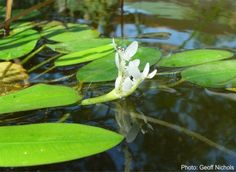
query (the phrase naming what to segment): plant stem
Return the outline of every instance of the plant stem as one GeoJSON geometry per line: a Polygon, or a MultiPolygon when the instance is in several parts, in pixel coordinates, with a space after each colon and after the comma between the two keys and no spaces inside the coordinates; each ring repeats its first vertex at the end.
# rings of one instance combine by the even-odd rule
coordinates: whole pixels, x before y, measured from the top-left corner
{"type": "Polygon", "coordinates": [[[47,73],[55,68],[56,68],[56,66],[52,66],[52,67],[43,72],[39,74],[35,77],[31,80],[33,80],[37,79],[42,76],[42,75],[47,73]]]}
{"type": "Polygon", "coordinates": [[[120,19],[121,17],[121,36],[123,41],[124,37],[124,0],[120,0],[120,5],[121,15],[120,19]]]}
{"type": "Polygon", "coordinates": [[[54,56],[50,58],[35,66],[28,70],[28,74],[29,73],[39,68],[49,62],[53,60],[58,58],[60,55],[61,54],[54,56]]]}
{"type": "Polygon", "coordinates": [[[116,95],[115,90],[112,90],[112,91],[104,95],[92,98],[87,98],[89,99],[82,100],[81,105],[90,105],[94,104],[101,103],[114,100],[119,99],[120,97],[116,95]]]}
{"type": "Polygon", "coordinates": [[[211,146],[216,148],[233,156],[236,157],[236,153],[235,152],[228,149],[223,146],[218,144],[211,140],[205,137],[200,134],[185,128],[174,124],[172,124],[168,122],[158,119],[147,116],[143,116],[137,113],[133,112],[131,113],[135,114],[133,116],[140,119],[146,120],[150,122],[158,124],[166,127],[171,128],[180,132],[186,133],[185,134],[193,137],[211,146]]]}
{"type": "Polygon", "coordinates": [[[6,23],[10,23],[18,19],[23,16],[25,16],[32,12],[34,10],[39,9],[50,4],[54,2],[54,0],[47,0],[43,2],[42,2],[31,7],[21,12],[15,16],[14,16],[11,18],[5,21],[4,23],[0,24],[0,28],[1,28],[5,27],[6,23]]]}
{"type": "Polygon", "coordinates": [[[172,83],[165,85],[168,87],[173,87],[182,83],[186,80],[183,79],[181,79],[173,83],[172,83]]]}
{"type": "Polygon", "coordinates": [[[100,103],[111,101],[122,98],[126,97],[132,94],[138,87],[143,80],[144,79],[141,79],[135,83],[131,89],[127,92],[119,92],[115,89],[114,89],[110,92],[104,95],[92,98],[87,98],[89,99],[82,100],[81,105],[90,105],[100,103]]]}
{"type": "Polygon", "coordinates": [[[173,75],[178,74],[182,71],[178,70],[180,71],[167,72],[164,72],[156,73],[157,76],[168,75],[173,75]]]}
{"type": "Polygon", "coordinates": [[[41,46],[31,53],[26,57],[25,56],[24,60],[21,61],[21,65],[26,64],[24,63],[28,62],[28,60],[30,60],[34,55],[38,53],[46,47],[45,43],[44,45],[41,46]]]}
{"type": "Polygon", "coordinates": [[[7,0],[6,6],[6,10],[5,23],[4,27],[5,31],[5,36],[9,35],[10,31],[10,22],[12,10],[12,6],[13,0],[7,0]]]}

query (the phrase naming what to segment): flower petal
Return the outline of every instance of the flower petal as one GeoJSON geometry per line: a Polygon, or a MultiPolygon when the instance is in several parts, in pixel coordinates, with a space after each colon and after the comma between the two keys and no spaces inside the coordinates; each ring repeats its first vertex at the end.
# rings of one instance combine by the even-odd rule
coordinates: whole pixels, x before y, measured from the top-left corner
{"type": "Polygon", "coordinates": [[[136,80],[141,78],[141,73],[137,65],[137,62],[131,61],[130,61],[127,68],[127,73],[128,71],[129,76],[132,76],[135,80],[136,78],[136,80]]]}
{"type": "Polygon", "coordinates": [[[112,44],[114,48],[115,50],[117,46],[115,42],[115,41],[114,37],[112,40],[112,44]]]}
{"type": "Polygon", "coordinates": [[[152,78],[156,75],[157,71],[156,69],[150,73],[147,77],[147,78],[151,79],[152,78]]]}
{"type": "Polygon", "coordinates": [[[131,62],[135,63],[133,64],[138,67],[140,64],[140,60],[138,59],[136,59],[131,62]]]}
{"type": "Polygon", "coordinates": [[[122,90],[124,93],[129,92],[133,85],[133,84],[132,80],[128,77],[126,78],[125,79],[122,86],[122,90]]]}
{"type": "Polygon", "coordinates": [[[150,69],[150,66],[148,62],[145,66],[144,71],[143,69],[142,77],[143,79],[147,77],[150,69]]]}
{"type": "Polygon", "coordinates": [[[128,61],[132,58],[130,57],[133,57],[136,53],[138,49],[138,43],[139,42],[135,41],[131,43],[126,49],[123,55],[123,58],[128,61]]]}
{"type": "Polygon", "coordinates": [[[116,51],[115,56],[115,63],[119,71],[120,65],[119,55],[116,51]]]}
{"type": "Polygon", "coordinates": [[[119,89],[121,82],[122,78],[123,77],[119,76],[116,78],[115,85],[115,89],[118,90],[119,90],[119,89]]]}

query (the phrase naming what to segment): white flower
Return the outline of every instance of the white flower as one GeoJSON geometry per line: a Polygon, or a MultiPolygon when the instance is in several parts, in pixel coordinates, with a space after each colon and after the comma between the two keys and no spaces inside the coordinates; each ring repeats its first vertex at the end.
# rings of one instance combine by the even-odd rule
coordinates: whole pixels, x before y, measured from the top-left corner
{"type": "Polygon", "coordinates": [[[117,67],[118,71],[118,76],[116,79],[115,84],[115,88],[107,94],[100,96],[83,100],[80,105],[89,105],[97,103],[100,103],[108,101],[116,100],[116,99],[128,96],[134,92],[142,81],[147,78],[151,78],[155,76],[157,70],[152,71],[154,72],[149,73],[150,67],[149,63],[146,64],[144,69],[142,73],[139,69],[140,61],[139,59],[133,60],[130,59],[134,56],[138,49],[138,43],[135,41],[133,42],[125,49],[119,47],[118,48],[113,38],[113,45],[116,51],[115,58],[115,63],[117,67]]]}
{"type": "Polygon", "coordinates": [[[137,51],[138,49],[138,42],[136,41],[133,42],[125,49],[119,47],[118,48],[113,38],[113,45],[116,51],[115,58],[115,63],[117,67],[118,71],[118,77],[116,78],[115,85],[115,90],[116,94],[120,97],[123,97],[128,95],[132,93],[139,85],[144,79],[149,78],[153,78],[158,70],[155,70],[149,74],[150,67],[149,63],[146,64],[144,69],[142,73],[139,69],[140,61],[141,60],[137,59],[131,61],[131,57],[133,57],[137,51]]]}
{"type": "Polygon", "coordinates": [[[122,60],[129,61],[131,58],[132,57],[135,55],[138,49],[138,42],[136,41],[132,42],[126,49],[119,47],[118,48],[115,42],[114,37],[113,39],[113,46],[115,49],[117,53],[122,59],[122,60]]]}
{"type": "Polygon", "coordinates": [[[149,74],[150,67],[149,63],[146,64],[144,69],[142,73],[141,72],[139,69],[140,60],[139,59],[135,59],[137,60],[130,61],[128,65],[127,70],[129,74],[129,76],[132,76],[134,80],[143,80],[147,78],[153,78],[156,74],[157,70],[156,69],[152,72],[149,74]]]}

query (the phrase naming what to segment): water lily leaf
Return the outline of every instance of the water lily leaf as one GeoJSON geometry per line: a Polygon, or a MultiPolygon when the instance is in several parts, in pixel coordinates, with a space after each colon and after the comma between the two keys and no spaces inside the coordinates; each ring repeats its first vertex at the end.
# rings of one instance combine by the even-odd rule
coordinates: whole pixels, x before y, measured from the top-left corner
{"type": "Polygon", "coordinates": [[[225,87],[235,87],[236,85],[235,81],[236,73],[236,60],[228,60],[224,61],[220,61],[204,64],[198,66],[194,66],[186,69],[181,72],[182,78],[185,80],[204,87],[212,87],[216,88],[225,87]]]}
{"type": "Polygon", "coordinates": [[[10,60],[21,57],[27,54],[32,51],[36,44],[40,36],[37,31],[30,29],[26,29],[26,30],[22,28],[23,29],[16,29],[12,31],[10,36],[0,40],[0,59],[5,60],[10,60]]]}
{"type": "Polygon", "coordinates": [[[27,74],[25,69],[20,65],[9,62],[0,62],[0,82],[5,83],[10,83],[19,81],[23,80],[28,79],[28,74],[27,74]]]}
{"type": "Polygon", "coordinates": [[[99,36],[99,34],[96,30],[92,30],[87,27],[89,26],[78,24],[69,23],[67,24],[62,24],[64,23],[53,21],[55,22],[51,22],[43,26],[43,31],[42,29],[41,35],[47,38],[48,39],[58,42],[67,42],[72,41],[78,39],[82,40],[87,39],[87,40],[90,39],[95,38],[99,36]]]}
{"type": "Polygon", "coordinates": [[[183,67],[201,64],[209,62],[216,61],[228,58],[233,56],[234,55],[232,52],[223,50],[204,49],[203,49],[200,49],[196,50],[190,50],[177,53],[170,55],[172,56],[166,57],[161,59],[158,64],[161,66],[166,67],[183,67]]]}
{"type": "Polygon", "coordinates": [[[81,100],[81,96],[73,89],[68,87],[62,86],[55,86],[42,84],[38,84],[38,85],[33,86],[14,93],[9,94],[4,96],[0,96],[0,114],[15,112],[22,111],[38,109],[44,108],[61,106],[73,104],[81,100]]]}
{"type": "MultiPolygon", "coordinates": [[[[78,70],[77,74],[77,78],[79,81],[86,82],[95,82],[110,81],[114,80],[117,76],[117,69],[115,63],[115,53],[112,53],[106,57],[94,61],[84,66],[78,70]]],[[[140,59],[141,63],[140,65],[140,69],[143,69],[146,63],[148,62],[152,65],[156,63],[160,58],[161,54],[159,50],[153,48],[141,47],[140,47],[137,53],[134,57],[133,59],[137,59],[136,58],[140,59]]]]}
{"type": "Polygon", "coordinates": [[[29,166],[47,164],[60,162],[77,159],[99,153],[109,149],[115,146],[122,141],[123,137],[120,135],[111,131],[96,127],[89,126],[76,124],[54,123],[46,123],[42,124],[36,124],[16,126],[6,126],[0,127],[0,167],[12,167],[29,166]]]}

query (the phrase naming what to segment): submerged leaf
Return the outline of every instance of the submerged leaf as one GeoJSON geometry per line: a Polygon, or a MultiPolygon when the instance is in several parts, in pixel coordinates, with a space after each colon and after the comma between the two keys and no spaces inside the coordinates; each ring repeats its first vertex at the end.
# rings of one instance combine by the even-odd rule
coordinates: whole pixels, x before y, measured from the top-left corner
{"type": "Polygon", "coordinates": [[[209,62],[216,61],[228,58],[233,56],[234,55],[232,52],[223,50],[204,49],[203,49],[200,49],[196,50],[190,50],[177,53],[170,55],[172,56],[162,58],[159,62],[158,64],[161,66],[166,67],[183,67],[201,64],[209,62]]]}
{"type": "Polygon", "coordinates": [[[123,137],[120,135],[111,131],[100,128],[90,126],[75,124],[51,123],[46,123],[42,124],[36,124],[16,126],[8,126],[0,127],[0,167],[14,167],[27,166],[47,164],[66,161],[80,158],[88,156],[105,151],[113,147],[122,141],[123,137]]]}
{"type": "Polygon", "coordinates": [[[217,96],[221,97],[235,101],[236,101],[236,93],[223,93],[207,90],[209,89],[205,89],[205,91],[208,95],[213,96],[217,96]]]}
{"type": "Polygon", "coordinates": [[[0,62],[0,82],[5,83],[10,83],[20,81],[27,79],[28,79],[28,74],[27,74],[25,69],[20,65],[9,62],[0,62]]]}
{"type": "Polygon", "coordinates": [[[81,100],[81,96],[73,89],[68,87],[62,86],[55,86],[42,84],[38,84],[38,85],[33,86],[20,91],[3,96],[0,96],[0,114],[15,112],[22,111],[38,109],[44,108],[61,106],[73,104],[81,100]]]}
{"type": "Polygon", "coordinates": [[[24,80],[28,79],[28,74],[27,74],[25,69],[20,65],[14,63],[8,62],[0,62],[0,95],[5,95],[11,92],[13,92],[21,89],[24,85],[24,80]]]}

